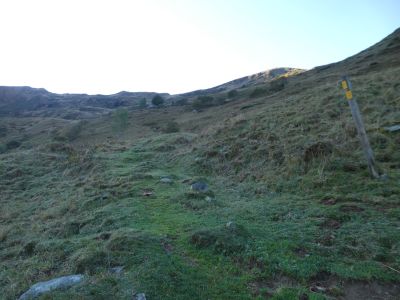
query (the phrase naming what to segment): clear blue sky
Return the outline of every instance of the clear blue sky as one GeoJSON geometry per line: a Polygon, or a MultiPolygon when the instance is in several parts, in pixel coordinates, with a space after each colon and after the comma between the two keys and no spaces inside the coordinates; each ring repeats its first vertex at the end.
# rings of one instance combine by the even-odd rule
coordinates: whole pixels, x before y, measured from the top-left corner
{"type": "Polygon", "coordinates": [[[400,27],[400,0],[331,1],[303,0],[282,1],[274,0],[174,0],[109,0],[0,0],[0,85],[26,85],[45,88],[53,92],[115,93],[122,90],[133,91],[151,91],[177,93],[214,86],[233,79],[275,67],[290,67],[309,68],[341,60],[370,46],[400,27]]]}

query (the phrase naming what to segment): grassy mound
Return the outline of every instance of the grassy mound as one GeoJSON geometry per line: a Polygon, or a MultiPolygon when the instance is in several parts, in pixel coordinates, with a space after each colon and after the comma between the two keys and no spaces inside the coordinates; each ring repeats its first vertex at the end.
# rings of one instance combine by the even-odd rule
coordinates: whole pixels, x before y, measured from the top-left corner
{"type": "Polygon", "coordinates": [[[191,243],[199,248],[207,248],[213,250],[214,252],[226,255],[237,254],[243,251],[249,247],[250,235],[246,229],[242,225],[238,225],[230,222],[225,225],[226,226],[209,229],[205,229],[194,232],[191,236],[191,243]]]}

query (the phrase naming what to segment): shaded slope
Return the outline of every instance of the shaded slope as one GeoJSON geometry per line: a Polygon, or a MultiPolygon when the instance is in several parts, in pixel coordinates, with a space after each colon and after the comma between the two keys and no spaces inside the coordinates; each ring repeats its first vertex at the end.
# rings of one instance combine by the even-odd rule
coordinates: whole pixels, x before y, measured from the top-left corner
{"type": "MultiPolygon", "coordinates": [[[[47,117],[58,117],[68,119],[72,119],[95,118],[108,113],[113,109],[120,107],[138,107],[141,100],[145,98],[148,103],[158,93],[150,92],[122,92],[111,95],[64,94],[51,93],[43,89],[39,89],[28,87],[14,87],[0,86],[0,116],[11,116],[30,117],[34,116],[47,117]]],[[[169,94],[161,93],[164,98],[169,94]]]]}

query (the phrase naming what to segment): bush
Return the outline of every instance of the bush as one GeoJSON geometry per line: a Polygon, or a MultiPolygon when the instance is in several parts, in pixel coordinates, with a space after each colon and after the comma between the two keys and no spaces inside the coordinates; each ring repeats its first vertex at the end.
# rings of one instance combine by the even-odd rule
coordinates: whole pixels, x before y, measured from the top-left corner
{"type": "Polygon", "coordinates": [[[188,101],[189,100],[185,98],[181,98],[183,99],[180,99],[176,101],[175,101],[174,105],[181,106],[187,105],[188,101]]]}
{"type": "Polygon", "coordinates": [[[59,152],[67,153],[71,153],[74,151],[76,151],[70,145],[60,142],[56,143],[51,143],[47,145],[48,149],[52,152],[61,153],[59,152]]]}
{"type": "Polygon", "coordinates": [[[5,137],[7,134],[8,130],[6,126],[4,125],[0,125],[0,137],[5,137]]]}
{"type": "Polygon", "coordinates": [[[164,129],[164,132],[167,133],[172,133],[177,132],[181,129],[179,129],[179,124],[177,122],[173,121],[169,121],[166,125],[164,129]]]}
{"type": "Polygon", "coordinates": [[[225,255],[229,255],[244,251],[249,244],[250,236],[247,230],[243,226],[229,222],[226,226],[209,229],[205,229],[197,231],[192,234],[190,242],[198,248],[207,248],[212,250],[216,253],[225,255]]]}
{"type": "Polygon", "coordinates": [[[2,144],[0,144],[0,154],[4,153],[4,151],[5,153],[7,149],[6,145],[2,144]]]}
{"type": "Polygon", "coordinates": [[[285,77],[281,77],[272,81],[271,80],[270,87],[270,91],[273,92],[277,92],[283,90],[287,83],[287,78],[285,77]]]}
{"type": "Polygon", "coordinates": [[[307,163],[314,159],[315,158],[326,156],[332,153],[333,151],[333,144],[329,142],[318,142],[313,144],[312,144],[307,147],[304,152],[304,161],[307,163]]]}
{"type": "Polygon", "coordinates": [[[139,108],[146,108],[147,106],[147,100],[144,98],[140,100],[139,103],[139,108]]]}
{"type": "Polygon", "coordinates": [[[12,140],[6,143],[6,149],[9,150],[17,148],[22,144],[20,142],[15,140],[12,140]]]}
{"type": "Polygon", "coordinates": [[[227,95],[228,98],[233,98],[237,96],[238,94],[238,92],[235,88],[234,90],[230,90],[227,95]]]}
{"type": "Polygon", "coordinates": [[[225,100],[224,96],[219,96],[218,98],[214,100],[214,105],[221,105],[225,104],[225,100]]]}
{"type": "Polygon", "coordinates": [[[199,97],[195,100],[194,101],[192,105],[194,109],[201,109],[213,106],[214,104],[214,98],[211,96],[197,96],[199,97]]]}
{"type": "Polygon", "coordinates": [[[67,140],[66,136],[59,132],[56,132],[53,137],[55,141],[60,142],[66,142],[67,140]]]}
{"type": "Polygon", "coordinates": [[[159,106],[163,105],[164,101],[164,99],[159,95],[155,95],[152,99],[152,104],[155,106],[159,106]]]}
{"type": "Polygon", "coordinates": [[[74,268],[74,271],[78,273],[85,273],[94,274],[100,270],[109,268],[113,263],[110,256],[107,252],[96,247],[91,246],[87,248],[78,250],[72,255],[71,259],[71,263],[74,268]]]}
{"type": "Polygon", "coordinates": [[[129,117],[128,112],[126,109],[120,108],[113,113],[113,129],[116,131],[121,131],[125,130],[128,124],[128,119],[129,117]]]}
{"type": "Polygon", "coordinates": [[[263,95],[266,94],[267,91],[264,89],[260,88],[256,88],[251,92],[250,97],[251,98],[255,98],[263,95]]]}
{"type": "Polygon", "coordinates": [[[66,132],[65,131],[65,135],[68,141],[72,141],[78,138],[83,128],[84,122],[82,121],[77,122],[79,123],[74,124],[68,128],[66,132]]]}

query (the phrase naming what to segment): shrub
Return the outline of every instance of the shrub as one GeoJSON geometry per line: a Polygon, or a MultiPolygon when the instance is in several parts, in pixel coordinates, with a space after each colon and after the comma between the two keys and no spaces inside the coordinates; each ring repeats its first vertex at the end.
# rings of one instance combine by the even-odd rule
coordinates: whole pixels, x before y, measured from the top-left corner
{"type": "Polygon", "coordinates": [[[4,242],[7,238],[9,234],[10,229],[8,227],[4,227],[0,229],[0,242],[4,242]]]}
{"type": "Polygon", "coordinates": [[[77,174],[91,169],[95,167],[95,162],[99,163],[95,161],[95,151],[93,148],[89,149],[76,150],[71,147],[66,154],[67,154],[67,158],[65,162],[67,164],[65,165],[70,174],[77,174]]]}
{"type": "Polygon", "coordinates": [[[109,268],[112,263],[110,255],[105,251],[93,246],[87,248],[81,249],[77,251],[72,255],[71,259],[71,263],[74,268],[74,271],[78,273],[86,273],[93,274],[102,269],[109,268]]]}
{"type": "Polygon", "coordinates": [[[177,99],[179,100],[175,101],[174,105],[181,106],[187,105],[188,101],[188,99],[184,98],[180,99],[177,99]]]}
{"type": "Polygon", "coordinates": [[[147,106],[147,100],[144,98],[140,100],[139,103],[139,108],[146,108],[147,106]]]}
{"type": "Polygon", "coordinates": [[[235,88],[234,90],[230,90],[227,95],[228,98],[233,98],[237,96],[238,94],[238,92],[235,88]]]}
{"type": "Polygon", "coordinates": [[[4,125],[0,125],[0,137],[5,137],[7,134],[8,130],[6,126],[4,125]]]}
{"type": "Polygon", "coordinates": [[[129,117],[128,112],[126,109],[120,108],[114,112],[112,117],[113,119],[113,129],[116,131],[121,131],[125,130],[128,124],[128,119],[129,117]]]}
{"type": "Polygon", "coordinates": [[[264,89],[260,88],[256,88],[251,92],[250,97],[251,98],[255,98],[263,95],[266,94],[267,91],[264,89]]]}
{"type": "Polygon", "coordinates": [[[249,243],[250,236],[247,230],[243,226],[229,222],[227,226],[214,228],[210,229],[205,229],[197,231],[192,234],[190,242],[198,248],[208,248],[214,251],[214,252],[226,255],[229,255],[244,251],[249,243]]]}
{"type": "Polygon", "coordinates": [[[197,96],[199,97],[195,100],[194,101],[192,105],[194,109],[201,109],[213,106],[214,104],[214,98],[211,96],[197,96]]]}
{"type": "Polygon", "coordinates": [[[159,95],[155,95],[152,99],[152,104],[155,106],[159,106],[163,105],[164,101],[164,99],[159,95]]]}
{"type": "Polygon", "coordinates": [[[307,147],[304,152],[304,161],[307,163],[316,158],[329,155],[333,152],[333,147],[332,143],[328,142],[319,142],[312,144],[307,147]]]}
{"type": "Polygon", "coordinates": [[[10,140],[12,141],[7,142],[6,145],[7,150],[9,150],[17,148],[22,144],[20,142],[15,140],[10,140]]]}
{"type": "Polygon", "coordinates": [[[53,138],[54,138],[55,141],[60,142],[66,142],[67,140],[66,136],[59,132],[55,133],[53,138]]]}
{"type": "Polygon", "coordinates": [[[221,105],[225,104],[225,100],[224,96],[219,96],[216,100],[215,98],[214,105],[221,105]]]}
{"type": "Polygon", "coordinates": [[[177,132],[181,129],[179,129],[179,124],[177,122],[173,121],[169,121],[169,123],[168,121],[164,129],[165,134],[166,133],[172,133],[177,132]]]}
{"type": "Polygon", "coordinates": [[[285,77],[281,77],[272,81],[271,80],[270,87],[270,91],[273,92],[277,92],[283,90],[287,83],[287,78],[285,77]]]}
{"type": "Polygon", "coordinates": [[[51,143],[47,145],[48,149],[52,152],[61,153],[61,152],[66,153],[70,153],[74,151],[75,151],[70,145],[60,142],[54,142],[56,143],[51,143]]]}
{"type": "Polygon", "coordinates": [[[79,123],[74,124],[68,128],[66,132],[65,131],[65,135],[68,141],[72,141],[77,139],[79,136],[83,128],[84,122],[82,121],[77,122],[79,123]]]}

